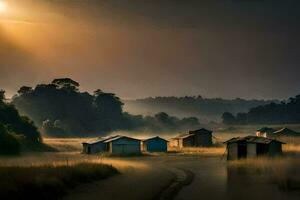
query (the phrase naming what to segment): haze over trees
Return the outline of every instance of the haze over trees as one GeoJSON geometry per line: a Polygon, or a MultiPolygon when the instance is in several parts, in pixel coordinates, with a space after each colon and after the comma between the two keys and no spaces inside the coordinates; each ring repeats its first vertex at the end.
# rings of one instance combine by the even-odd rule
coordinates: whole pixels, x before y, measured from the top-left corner
{"type": "Polygon", "coordinates": [[[223,123],[228,124],[242,124],[240,125],[247,124],[287,124],[300,123],[300,95],[296,95],[298,96],[292,97],[286,101],[282,101],[279,103],[272,103],[265,105],[252,108],[247,112],[242,112],[235,115],[229,112],[225,112],[222,117],[223,123]]]}
{"type": "Polygon", "coordinates": [[[163,131],[176,130],[183,130],[199,126],[198,118],[188,118],[180,119],[170,116],[166,113],[161,112],[152,116],[132,115],[123,111],[123,104],[118,96],[112,93],[108,93],[98,89],[92,94],[79,91],[80,83],[68,78],[54,79],[50,84],[40,84],[33,88],[26,86],[21,87],[17,95],[13,98],[12,102],[18,109],[22,113],[30,117],[46,134],[54,136],[60,136],[75,135],[79,136],[98,135],[102,135],[110,131],[123,130],[163,131]]]}
{"type": "Polygon", "coordinates": [[[247,112],[250,108],[271,103],[274,101],[256,100],[247,100],[238,98],[236,99],[230,100],[219,98],[204,98],[201,96],[186,96],[184,97],[157,97],[153,98],[151,97],[143,99],[132,100],[128,100],[124,101],[125,105],[124,109],[128,112],[136,114],[152,115],[153,113],[160,112],[165,112],[178,117],[194,116],[200,119],[200,121],[221,121],[221,116],[224,112],[229,111],[235,114],[241,112],[247,112]]]}
{"type": "Polygon", "coordinates": [[[28,146],[34,146],[41,143],[42,141],[40,134],[37,129],[37,128],[34,124],[29,118],[24,116],[20,116],[19,113],[13,105],[9,103],[6,103],[5,98],[5,91],[1,90],[0,93],[0,154],[16,154],[20,152],[21,144],[28,146]]]}

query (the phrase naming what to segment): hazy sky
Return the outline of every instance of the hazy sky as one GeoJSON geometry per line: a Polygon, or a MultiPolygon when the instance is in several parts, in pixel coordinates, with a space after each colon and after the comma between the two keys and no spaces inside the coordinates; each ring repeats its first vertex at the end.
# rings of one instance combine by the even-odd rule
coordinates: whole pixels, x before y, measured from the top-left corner
{"type": "Polygon", "coordinates": [[[33,86],[41,82],[48,82],[57,77],[70,77],[80,82],[82,90],[92,91],[99,88],[105,91],[111,91],[124,98],[136,98],[149,96],[192,95],[200,94],[207,97],[280,98],[286,98],[300,93],[300,1],[250,0],[205,1],[171,0],[0,0],[6,4],[6,9],[0,13],[0,88],[4,89],[11,95],[22,85],[33,86]]]}

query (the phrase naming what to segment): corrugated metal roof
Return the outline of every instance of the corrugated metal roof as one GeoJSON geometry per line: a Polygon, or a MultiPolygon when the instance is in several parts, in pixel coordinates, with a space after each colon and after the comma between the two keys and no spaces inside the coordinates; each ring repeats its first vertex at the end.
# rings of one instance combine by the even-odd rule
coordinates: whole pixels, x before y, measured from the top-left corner
{"type": "Polygon", "coordinates": [[[186,133],[187,134],[182,134],[172,139],[182,139],[187,138],[193,136],[194,136],[194,134],[186,133]]]}
{"type": "Polygon", "coordinates": [[[300,133],[287,128],[283,128],[279,130],[274,132],[274,134],[276,134],[281,135],[279,134],[285,135],[300,136],[300,133]]]}
{"type": "Polygon", "coordinates": [[[223,143],[231,143],[240,142],[257,143],[268,144],[272,142],[273,141],[281,143],[283,143],[283,142],[276,140],[268,138],[263,137],[251,136],[248,136],[244,137],[239,137],[233,138],[223,143]]]}
{"type": "Polygon", "coordinates": [[[213,132],[204,128],[200,128],[202,129],[192,130],[194,131],[189,131],[189,133],[211,133],[213,132]]]}
{"type": "Polygon", "coordinates": [[[137,140],[139,139],[131,138],[126,136],[118,135],[114,135],[116,136],[111,136],[99,138],[95,140],[90,141],[82,143],[83,144],[96,144],[102,142],[102,143],[106,143],[117,140],[123,138],[131,139],[133,140],[137,140]]]}
{"type": "Polygon", "coordinates": [[[117,136],[110,138],[102,142],[107,143],[114,141],[125,138],[131,140],[142,141],[138,139],[125,136],[117,135],[117,136]]]}
{"type": "Polygon", "coordinates": [[[155,137],[154,137],[143,140],[143,142],[148,142],[146,141],[158,139],[163,140],[167,142],[169,141],[165,139],[158,136],[157,136],[155,137]]]}
{"type": "Polygon", "coordinates": [[[103,138],[98,138],[98,139],[85,142],[81,143],[84,144],[95,144],[101,142],[102,142],[108,138],[109,137],[101,137],[103,138]]]}

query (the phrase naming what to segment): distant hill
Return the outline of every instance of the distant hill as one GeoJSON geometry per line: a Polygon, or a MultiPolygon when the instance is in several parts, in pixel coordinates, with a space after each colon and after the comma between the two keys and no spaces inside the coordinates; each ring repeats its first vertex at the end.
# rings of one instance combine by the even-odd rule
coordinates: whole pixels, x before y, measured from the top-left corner
{"type": "Polygon", "coordinates": [[[300,95],[290,98],[289,99],[281,102],[276,103],[272,103],[251,108],[248,112],[240,112],[235,115],[231,112],[225,112],[222,116],[224,124],[230,124],[234,125],[237,124],[243,125],[254,124],[296,124],[300,123],[300,95]]]}
{"type": "Polygon", "coordinates": [[[201,122],[205,122],[214,121],[221,122],[221,117],[224,112],[229,112],[235,114],[242,112],[247,112],[251,108],[268,104],[274,102],[279,102],[276,100],[248,100],[237,98],[232,100],[219,98],[204,98],[200,96],[186,96],[184,97],[157,97],[153,98],[151,97],[143,99],[131,100],[123,100],[124,104],[124,110],[130,113],[135,114],[152,115],[158,112],[165,112],[171,115],[179,117],[188,117],[193,116],[199,118],[201,122]]]}

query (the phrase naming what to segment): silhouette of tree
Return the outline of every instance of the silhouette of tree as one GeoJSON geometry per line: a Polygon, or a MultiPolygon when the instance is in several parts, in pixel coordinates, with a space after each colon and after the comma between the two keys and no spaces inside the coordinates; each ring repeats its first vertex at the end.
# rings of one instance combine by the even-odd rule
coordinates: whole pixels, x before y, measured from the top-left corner
{"type": "Polygon", "coordinates": [[[2,123],[0,123],[0,155],[10,155],[19,154],[20,152],[20,144],[18,140],[14,137],[2,123]]]}
{"type": "Polygon", "coordinates": [[[228,112],[224,112],[226,113],[223,113],[222,117],[223,123],[228,124],[234,124],[236,119],[235,119],[234,115],[228,112]]]}
{"type": "Polygon", "coordinates": [[[0,102],[3,102],[5,99],[5,91],[4,90],[0,90],[0,102]]]}
{"type": "Polygon", "coordinates": [[[32,87],[24,86],[23,86],[18,90],[18,94],[21,95],[29,93],[33,91],[32,87]]]}
{"type": "Polygon", "coordinates": [[[45,133],[49,135],[59,136],[72,135],[85,136],[99,134],[103,134],[109,131],[122,130],[130,130],[143,129],[160,131],[161,130],[171,130],[180,129],[189,125],[194,126],[199,124],[198,119],[194,118],[186,118],[181,120],[175,117],[170,116],[165,113],[160,113],[153,117],[148,116],[144,117],[139,115],[135,116],[123,112],[123,102],[115,94],[104,92],[98,88],[92,95],[87,92],[80,92],[78,88],[80,84],[70,79],[56,79],[49,84],[40,84],[28,92],[30,88],[23,88],[19,94],[13,98],[13,104],[23,113],[29,116],[41,129],[45,133]]]}
{"type": "Polygon", "coordinates": [[[290,97],[287,103],[283,101],[278,103],[273,102],[262,106],[258,106],[250,109],[247,113],[238,113],[235,118],[231,113],[227,113],[224,119],[225,112],[223,115],[223,122],[226,124],[273,124],[296,123],[300,123],[300,94],[295,97],[290,97]]]}
{"type": "Polygon", "coordinates": [[[62,89],[73,91],[78,91],[78,87],[81,85],[79,83],[69,78],[58,78],[60,79],[55,79],[52,81],[52,85],[53,84],[59,88],[62,89]]]}

